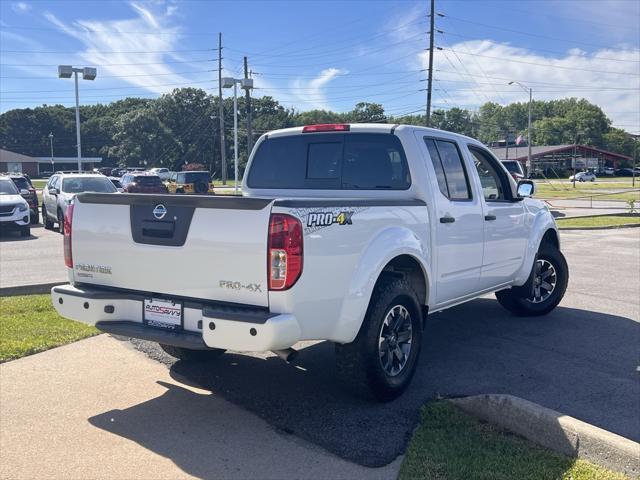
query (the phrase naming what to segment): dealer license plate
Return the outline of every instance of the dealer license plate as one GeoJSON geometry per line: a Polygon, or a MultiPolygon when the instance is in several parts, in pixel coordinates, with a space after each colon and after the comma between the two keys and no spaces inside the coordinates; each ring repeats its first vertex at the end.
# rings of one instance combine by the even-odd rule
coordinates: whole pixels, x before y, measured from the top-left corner
{"type": "Polygon", "coordinates": [[[144,319],[145,323],[151,326],[173,329],[181,328],[182,324],[182,304],[169,300],[153,298],[144,300],[144,319]]]}

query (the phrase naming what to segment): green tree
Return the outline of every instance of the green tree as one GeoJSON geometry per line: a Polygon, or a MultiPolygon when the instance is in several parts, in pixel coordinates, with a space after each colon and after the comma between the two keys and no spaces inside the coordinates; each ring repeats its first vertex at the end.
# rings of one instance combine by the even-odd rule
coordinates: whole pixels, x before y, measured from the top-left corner
{"type": "Polygon", "coordinates": [[[381,123],[386,121],[386,117],[382,105],[375,103],[361,102],[356,104],[355,108],[350,112],[345,115],[348,121],[356,123],[381,123]]]}
{"type": "Polygon", "coordinates": [[[116,132],[113,137],[115,143],[114,154],[118,157],[121,166],[161,166],[176,170],[180,169],[182,162],[175,160],[174,152],[180,150],[182,146],[171,131],[160,119],[154,110],[146,108],[139,108],[121,116],[116,125],[116,132]]]}

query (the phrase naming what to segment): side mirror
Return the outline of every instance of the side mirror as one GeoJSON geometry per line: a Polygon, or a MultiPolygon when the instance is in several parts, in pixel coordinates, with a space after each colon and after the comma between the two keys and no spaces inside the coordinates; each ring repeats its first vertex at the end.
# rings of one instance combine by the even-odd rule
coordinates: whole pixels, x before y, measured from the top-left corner
{"type": "Polygon", "coordinates": [[[25,195],[29,195],[30,194],[29,190],[25,189],[21,189],[20,191],[20,195],[25,196],[25,195]]]}
{"type": "Polygon", "coordinates": [[[57,195],[59,192],[57,188],[50,188],[48,191],[49,194],[52,195],[57,195]]]}
{"type": "Polygon", "coordinates": [[[517,194],[519,198],[527,198],[533,196],[535,192],[535,185],[533,181],[529,180],[520,180],[518,183],[517,194]]]}

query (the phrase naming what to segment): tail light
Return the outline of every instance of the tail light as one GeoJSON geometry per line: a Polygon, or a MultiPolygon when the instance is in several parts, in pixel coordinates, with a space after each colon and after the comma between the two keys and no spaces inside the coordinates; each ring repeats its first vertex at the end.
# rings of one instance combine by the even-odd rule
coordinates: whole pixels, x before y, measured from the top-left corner
{"type": "Polygon", "coordinates": [[[68,205],[66,212],[64,216],[63,225],[63,230],[64,236],[63,240],[65,265],[70,268],[73,268],[72,247],[72,225],[74,205],[73,203],[68,205]]]}
{"type": "Polygon", "coordinates": [[[272,214],[270,220],[268,246],[268,262],[269,290],[286,290],[293,286],[301,275],[303,264],[303,242],[302,223],[295,217],[284,214],[272,214]]]}

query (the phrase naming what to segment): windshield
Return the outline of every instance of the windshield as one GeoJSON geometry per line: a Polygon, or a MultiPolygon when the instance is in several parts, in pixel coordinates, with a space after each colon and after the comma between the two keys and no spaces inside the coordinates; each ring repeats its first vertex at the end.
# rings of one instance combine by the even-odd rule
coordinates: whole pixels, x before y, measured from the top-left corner
{"type": "Polygon", "coordinates": [[[0,179],[0,195],[15,195],[19,194],[18,190],[14,183],[9,179],[0,179]]]}
{"type": "Polygon", "coordinates": [[[62,184],[62,191],[67,193],[97,192],[102,193],[113,193],[117,191],[112,182],[105,177],[86,177],[84,178],[76,177],[74,178],[64,178],[62,184]]]}

